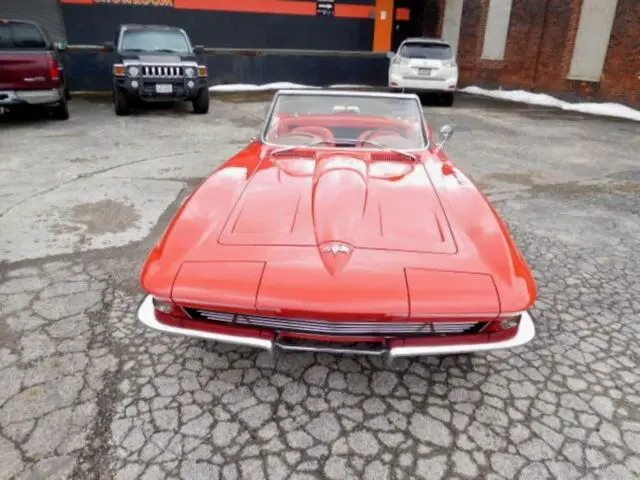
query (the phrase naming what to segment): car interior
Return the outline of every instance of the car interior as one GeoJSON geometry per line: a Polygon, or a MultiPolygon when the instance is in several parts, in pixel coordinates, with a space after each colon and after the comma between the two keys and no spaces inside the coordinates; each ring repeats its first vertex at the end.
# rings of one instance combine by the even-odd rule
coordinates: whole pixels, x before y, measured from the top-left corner
{"type": "Polygon", "coordinates": [[[391,118],[362,116],[355,118],[351,115],[325,115],[289,116],[285,114],[274,118],[266,139],[270,143],[274,143],[288,146],[314,144],[318,146],[355,147],[374,147],[379,146],[397,149],[414,149],[423,147],[423,141],[421,137],[421,125],[391,118]]]}

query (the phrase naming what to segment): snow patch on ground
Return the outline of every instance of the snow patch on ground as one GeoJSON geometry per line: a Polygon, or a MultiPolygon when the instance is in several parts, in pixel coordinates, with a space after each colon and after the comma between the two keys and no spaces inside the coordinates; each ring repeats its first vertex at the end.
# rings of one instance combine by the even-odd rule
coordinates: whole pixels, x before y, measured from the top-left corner
{"type": "MultiPolygon", "coordinates": [[[[288,82],[275,82],[261,85],[247,84],[239,84],[217,85],[212,86],[208,89],[212,92],[256,92],[277,90],[284,89],[320,89],[322,87],[299,84],[288,82]]],[[[327,87],[330,88],[351,88],[355,89],[362,88],[372,88],[364,85],[338,84],[327,87]]]]}
{"type": "Polygon", "coordinates": [[[528,92],[523,90],[488,90],[474,86],[463,88],[459,90],[462,92],[472,94],[485,96],[497,99],[506,100],[540,106],[559,108],[563,110],[595,115],[608,116],[640,121],[640,111],[621,104],[613,103],[596,103],[592,102],[582,103],[570,103],[548,95],[544,94],[528,92]]]}

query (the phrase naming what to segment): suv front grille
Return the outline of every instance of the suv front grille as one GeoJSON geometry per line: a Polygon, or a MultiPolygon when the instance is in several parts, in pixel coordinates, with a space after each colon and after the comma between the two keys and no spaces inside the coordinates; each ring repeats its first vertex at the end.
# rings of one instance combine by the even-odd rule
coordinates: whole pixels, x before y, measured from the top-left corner
{"type": "Polygon", "coordinates": [[[145,78],[181,78],[184,74],[182,66],[142,66],[142,76],[145,78]]]}

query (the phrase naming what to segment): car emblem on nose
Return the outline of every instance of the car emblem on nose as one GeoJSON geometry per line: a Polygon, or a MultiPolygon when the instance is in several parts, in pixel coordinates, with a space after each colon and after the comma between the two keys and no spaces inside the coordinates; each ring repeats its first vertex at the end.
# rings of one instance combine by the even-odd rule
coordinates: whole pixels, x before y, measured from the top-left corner
{"type": "Polygon", "coordinates": [[[332,254],[335,256],[341,253],[345,254],[349,254],[350,250],[350,247],[344,244],[336,243],[334,243],[324,247],[323,252],[332,254]]]}

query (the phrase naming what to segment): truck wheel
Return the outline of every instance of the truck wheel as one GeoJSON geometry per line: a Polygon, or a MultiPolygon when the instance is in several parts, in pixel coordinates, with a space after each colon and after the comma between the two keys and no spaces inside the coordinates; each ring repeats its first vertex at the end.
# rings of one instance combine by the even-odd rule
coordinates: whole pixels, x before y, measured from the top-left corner
{"type": "Polygon", "coordinates": [[[208,113],[209,109],[210,100],[208,88],[205,87],[200,90],[196,99],[192,100],[193,109],[193,113],[200,114],[204,114],[208,113]]]}
{"type": "Polygon", "coordinates": [[[114,89],[114,108],[116,115],[120,116],[124,116],[129,115],[131,111],[129,103],[129,99],[127,98],[126,93],[118,89],[114,89]]]}
{"type": "Polygon", "coordinates": [[[67,101],[65,97],[52,109],[52,115],[54,119],[59,120],[65,120],[69,119],[70,115],[69,113],[67,101]]]}

